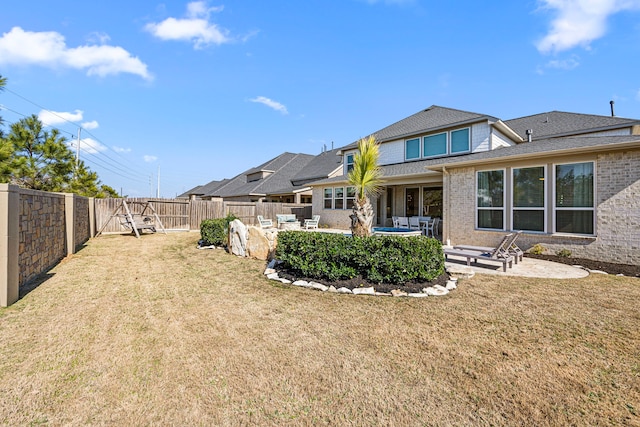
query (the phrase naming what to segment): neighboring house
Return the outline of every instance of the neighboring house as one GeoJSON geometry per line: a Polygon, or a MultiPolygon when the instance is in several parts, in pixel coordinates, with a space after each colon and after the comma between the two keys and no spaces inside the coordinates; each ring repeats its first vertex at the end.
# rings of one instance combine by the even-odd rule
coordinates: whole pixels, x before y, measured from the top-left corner
{"type": "Polygon", "coordinates": [[[255,201],[293,203],[312,203],[312,191],[309,182],[328,178],[342,174],[342,158],[337,155],[338,150],[330,150],[316,156],[307,154],[284,153],[254,168],[248,170],[232,178],[219,181],[213,181],[203,186],[199,186],[179,196],[181,198],[197,198],[205,200],[218,199],[229,201],[255,201]]]}
{"type": "MultiPolygon", "coordinates": [[[[630,264],[640,264],[640,120],[554,111],[506,121],[487,115],[433,106],[373,133],[380,144],[380,160],[385,182],[382,194],[373,202],[377,225],[391,225],[391,216],[426,215],[443,218],[441,237],[452,244],[494,245],[506,231],[524,230],[520,243],[526,248],[538,243],[552,252],[562,249],[570,250],[574,256],[630,264]]],[[[313,183],[313,213],[321,215],[325,224],[348,229],[354,192],[347,182],[346,173],[352,166],[357,142],[340,149],[344,165],[342,176],[313,183]]]]}

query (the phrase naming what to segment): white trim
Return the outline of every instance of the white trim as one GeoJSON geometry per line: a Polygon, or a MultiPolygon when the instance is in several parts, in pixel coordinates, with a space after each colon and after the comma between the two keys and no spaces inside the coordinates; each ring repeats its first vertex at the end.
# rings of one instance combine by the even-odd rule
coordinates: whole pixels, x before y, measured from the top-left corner
{"type": "Polygon", "coordinates": [[[507,174],[506,168],[499,168],[497,169],[491,169],[475,170],[475,180],[474,203],[475,207],[474,214],[475,230],[497,231],[506,231],[507,209],[507,199],[506,201],[507,193],[507,174]],[[503,171],[503,205],[501,208],[491,207],[478,207],[478,174],[482,172],[493,172],[496,171],[503,171]],[[487,228],[483,228],[479,227],[478,222],[478,214],[479,210],[499,210],[501,209],[503,213],[503,223],[501,229],[487,228]]]}
{"type": "Polygon", "coordinates": [[[518,167],[510,167],[510,176],[511,180],[510,191],[510,214],[511,230],[521,230],[515,227],[514,220],[515,210],[524,211],[538,211],[542,210],[543,214],[543,230],[530,230],[522,229],[523,231],[533,233],[546,233],[548,228],[547,190],[547,184],[546,180],[548,179],[547,165],[541,164],[543,165],[537,165],[518,167]],[[543,168],[543,180],[545,181],[543,187],[543,207],[516,207],[514,203],[515,180],[514,176],[515,170],[538,168],[543,168]]]}
{"type": "Polygon", "coordinates": [[[586,237],[593,237],[597,236],[597,164],[595,160],[585,160],[587,161],[564,162],[552,164],[553,169],[552,173],[553,177],[552,217],[551,219],[552,223],[551,232],[555,235],[581,236],[586,237]],[[560,165],[568,165],[585,164],[590,162],[593,166],[593,186],[592,191],[593,203],[593,207],[578,207],[558,208],[556,204],[557,184],[556,167],[560,165]],[[557,226],[556,215],[557,211],[590,211],[594,214],[592,220],[593,234],[579,233],[570,233],[557,231],[557,226]]]}

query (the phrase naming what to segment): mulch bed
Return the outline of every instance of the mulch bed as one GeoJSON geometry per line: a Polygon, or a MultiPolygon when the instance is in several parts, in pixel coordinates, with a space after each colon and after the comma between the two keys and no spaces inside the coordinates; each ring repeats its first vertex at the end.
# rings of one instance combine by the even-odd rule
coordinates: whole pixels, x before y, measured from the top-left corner
{"type": "Polygon", "coordinates": [[[634,265],[610,263],[582,258],[566,257],[562,257],[555,255],[537,255],[526,253],[525,257],[533,258],[571,265],[578,265],[590,270],[596,270],[603,271],[609,274],[618,275],[620,274],[625,276],[634,277],[640,277],[640,266],[634,265]]]}
{"type": "Polygon", "coordinates": [[[446,273],[442,274],[441,276],[429,282],[410,282],[403,285],[396,285],[385,283],[373,283],[359,277],[348,280],[343,280],[329,281],[295,276],[285,269],[280,266],[276,267],[279,277],[285,278],[292,281],[299,280],[312,281],[323,284],[327,286],[333,286],[337,289],[343,287],[350,289],[370,287],[374,288],[376,292],[390,292],[395,289],[410,293],[419,293],[424,288],[436,285],[445,286],[450,276],[446,273]]]}

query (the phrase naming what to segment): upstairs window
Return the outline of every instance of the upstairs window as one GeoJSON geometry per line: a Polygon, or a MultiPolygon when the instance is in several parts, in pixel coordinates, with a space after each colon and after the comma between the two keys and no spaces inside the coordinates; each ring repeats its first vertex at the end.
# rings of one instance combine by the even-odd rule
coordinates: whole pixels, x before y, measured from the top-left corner
{"type": "Polygon", "coordinates": [[[405,159],[408,160],[416,159],[420,158],[420,138],[413,138],[415,139],[405,140],[405,159]]]}
{"type": "Polygon", "coordinates": [[[469,128],[457,130],[451,132],[451,142],[450,153],[454,154],[458,153],[469,152],[470,150],[470,135],[469,128]]]}
{"type": "Polygon", "coordinates": [[[348,154],[346,157],[346,169],[347,175],[354,167],[354,154],[348,154]]]}
{"type": "Polygon", "coordinates": [[[447,154],[447,133],[440,133],[440,134],[425,136],[423,139],[423,149],[424,157],[438,156],[447,154]]]}

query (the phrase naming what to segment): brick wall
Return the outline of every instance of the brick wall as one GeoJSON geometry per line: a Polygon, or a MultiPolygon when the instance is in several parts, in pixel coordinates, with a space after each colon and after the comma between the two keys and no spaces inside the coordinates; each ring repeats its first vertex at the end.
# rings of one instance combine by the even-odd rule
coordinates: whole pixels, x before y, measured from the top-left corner
{"type": "MultiPolygon", "coordinates": [[[[596,237],[525,233],[518,242],[525,250],[538,243],[552,254],[561,249],[571,250],[572,256],[617,263],[640,264],[640,150],[600,154],[592,158],[596,161],[596,237]]],[[[445,194],[449,188],[449,200],[445,202],[445,219],[451,226],[447,228],[446,237],[450,238],[452,244],[468,244],[492,246],[500,241],[505,231],[485,231],[475,230],[475,169],[471,168],[451,169],[445,179],[445,194]]]]}

